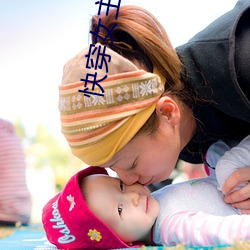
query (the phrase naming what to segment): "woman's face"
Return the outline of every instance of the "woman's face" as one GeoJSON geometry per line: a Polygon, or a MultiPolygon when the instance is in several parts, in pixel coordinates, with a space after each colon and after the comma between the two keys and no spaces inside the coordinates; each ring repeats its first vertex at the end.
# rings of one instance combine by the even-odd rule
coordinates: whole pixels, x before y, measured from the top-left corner
{"type": "Polygon", "coordinates": [[[114,156],[111,160],[106,163],[101,165],[101,167],[109,168],[115,171],[124,183],[128,185],[138,182],[144,185],[147,185],[165,180],[169,177],[176,164],[181,148],[181,142],[179,134],[175,126],[164,125],[168,123],[163,123],[158,129],[155,135],[151,136],[144,134],[138,135],[119,151],[114,156]]]}

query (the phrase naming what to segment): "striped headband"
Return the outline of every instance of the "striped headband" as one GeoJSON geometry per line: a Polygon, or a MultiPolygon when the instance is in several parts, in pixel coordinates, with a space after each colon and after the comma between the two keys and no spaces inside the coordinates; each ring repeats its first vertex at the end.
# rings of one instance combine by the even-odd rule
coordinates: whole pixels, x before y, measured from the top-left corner
{"type": "MultiPolygon", "coordinates": [[[[103,95],[91,95],[87,96],[79,91],[85,88],[85,82],[80,80],[86,78],[87,73],[93,74],[94,69],[86,68],[87,55],[89,51],[89,48],[84,49],[64,66],[64,73],[62,83],[59,87],[59,107],[61,118],[61,129],[71,148],[73,154],[79,158],[85,163],[91,165],[100,165],[111,159],[115,153],[128,143],[145,123],[154,111],[157,101],[164,91],[164,79],[160,79],[159,74],[150,73],[139,69],[131,62],[110,49],[97,43],[96,47],[106,48],[105,54],[111,55],[111,59],[108,64],[108,73],[103,65],[102,69],[97,67],[96,71],[99,79],[108,76],[104,80],[99,82],[104,91],[103,95]]],[[[98,55],[92,55],[91,57],[94,61],[98,55]]],[[[103,94],[100,90],[95,93],[103,94]]]]}

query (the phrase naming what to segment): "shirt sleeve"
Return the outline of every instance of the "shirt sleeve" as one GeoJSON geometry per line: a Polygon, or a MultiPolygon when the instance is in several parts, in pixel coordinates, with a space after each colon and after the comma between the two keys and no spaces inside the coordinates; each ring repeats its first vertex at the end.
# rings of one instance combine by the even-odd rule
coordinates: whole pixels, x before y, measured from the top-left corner
{"type": "Polygon", "coordinates": [[[13,223],[20,222],[26,224],[30,222],[31,207],[32,203],[30,192],[27,185],[26,176],[26,163],[25,154],[23,149],[21,140],[16,133],[13,125],[8,121],[0,119],[0,222],[6,222],[13,223]]]}
{"type": "MultiPolygon", "coordinates": [[[[250,135],[244,139],[236,146],[232,148],[223,155],[218,161],[215,168],[216,176],[218,184],[218,189],[221,191],[225,181],[233,172],[240,168],[250,166],[250,135]]],[[[246,185],[248,183],[241,183],[240,185],[235,188],[238,189],[246,185]]]]}
{"type": "Polygon", "coordinates": [[[237,240],[250,240],[250,215],[240,215],[218,216],[207,214],[202,212],[180,211],[174,211],[169,213],[165,218],[162,223],[161,230],[161,238],[162,244],[168,246],[183,243],[188,246],[200,246],[229,244],[233,244],[237,240]]]}
{"type": "Polygon", "coordinates": [[[223,156],[225,152],[229,151],[231,147],[226,143],[222,140],[220,140],[215,143],[212,144],[209,148],[206,155],[206,161],[208,165],[209,175],[214,175],[215,178],[215,169],[216,165],[221,157],[223,156]]]}

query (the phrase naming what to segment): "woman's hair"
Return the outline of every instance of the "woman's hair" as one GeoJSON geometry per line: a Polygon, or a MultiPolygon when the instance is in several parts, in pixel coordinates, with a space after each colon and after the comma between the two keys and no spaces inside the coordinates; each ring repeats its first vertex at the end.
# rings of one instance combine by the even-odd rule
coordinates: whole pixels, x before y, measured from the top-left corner
{"type": "MultiPolygon", "coordinates": [[[[110,48],[129,60],[140,66],[148,72],[153,72],[155,67],[166,79],[165,88],[165,93],[172,96],[177,97],[177,99],[185,104],[189,105],[191,101],[189,92],[181,81],[181,72],[182,64],[176,52],[171,43],[165,30],[155,17],[151,13],[144,9],[136,6],[121,6],[119,10],[118,18],[115,20],[117,9],[111,9],[107,16],[105,11],[98,15],[92,17],[91,28],[90,28],[93,33],[91,37],[93,45],[98,42],[110,48]],[[110,37],[106,35],[109,33],[105,28],[98,26],[99,19],[101,19],[101,25],[112,31],[111,33],[113,41],[113,46],[112,46],[110,37]],[[108,37],[105,41],[100,38],[99,35],[103,38],[108,37]],[[112,30],[112,29],[115,24],[118,25],[112,30]]],[[[138,133],[143,133],[152,134],[158,129],[158,121],[156,112],[154,112],[138,133]]]]}

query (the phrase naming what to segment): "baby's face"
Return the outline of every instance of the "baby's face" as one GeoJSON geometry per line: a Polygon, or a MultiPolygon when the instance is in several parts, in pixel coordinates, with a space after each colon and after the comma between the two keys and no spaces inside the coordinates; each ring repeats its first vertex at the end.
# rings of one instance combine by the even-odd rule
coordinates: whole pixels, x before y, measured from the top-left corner
{"type": "Polygon", "coordinates": [[[159,203],[150,195],[150,191],[145,187],[137,183],[130,186],[123,184],[120,179],[102,175],[94,175],[86,177],[85,185],[88,195],[88,205],[92,212],[110,227],[124,242],[128,243],[145,239],[145,237],[149,232],[155,221],[159,213],[159,203]]]}

